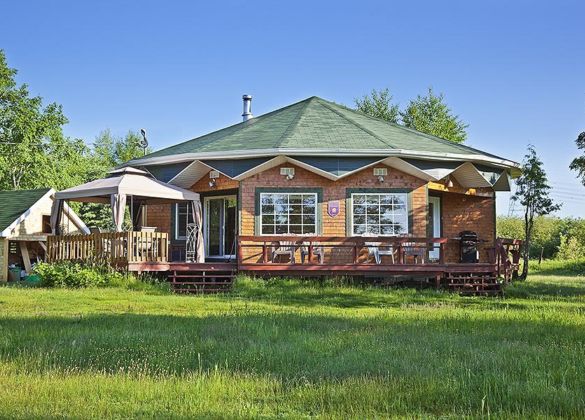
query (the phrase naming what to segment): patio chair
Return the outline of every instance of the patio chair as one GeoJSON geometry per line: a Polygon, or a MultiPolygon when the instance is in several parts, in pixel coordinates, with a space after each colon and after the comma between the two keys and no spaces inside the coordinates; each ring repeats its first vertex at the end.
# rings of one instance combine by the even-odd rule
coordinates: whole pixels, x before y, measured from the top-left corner
{"type": "MultiPolygon", "coordinates": [[[[313,247],[312,251],[313,255],[318,257],[319,264],[324,264],[324,254],[325,256],[324,247],[318,242],[312,242],[313,247]]],[[[301,263],[304,264],[306,258],[309,254],[308,248],[309,244],[303,242],[300,247],[301,263]]],[[[310,259],[307,263],[311,263],[310,259]]]]}
{"type": "Polygon", "coordinates": [[[271,256],[271,261],[273,264],[279,255],[284,255],[289,257],[291,264],[295,264],[295,254],[296,246],[295,242],[291,241],[280,241],[273,244],[271,256]]]}
{"type": "Polygon", "coordinates": [[[365,242],[364,244],[368,249],[368,257],[374,257],[376,264],[380,265],[382,261],[381,260],[381,256],[390,256],[393,265],[395,263],[394,252],[394,247],[391,245],[384,245],[380,242],[365,242]]]}
{"type": "Polygon", "coordinates": [[[415,242],[403,242],[404,255],[405,257],[409,256],[413,257],[414,264],[418,264],[418,261],[420,257],[420,263],[423,264],[425,263],[426,248],[417,247],[415,242]]]}

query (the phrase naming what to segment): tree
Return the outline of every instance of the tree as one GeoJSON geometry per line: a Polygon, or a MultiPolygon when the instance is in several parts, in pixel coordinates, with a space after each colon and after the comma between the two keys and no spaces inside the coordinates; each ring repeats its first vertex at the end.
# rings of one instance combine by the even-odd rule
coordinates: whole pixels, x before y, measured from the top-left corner
{"type": "Polygon", "coordinates": [[[457,115],[453,115],[452,111],[444,101],[444,94],[435,95],[431,87],[426,96],[422,96],[418,95],[416,99],[410,101],[405,110],[400,113],[403,125],[416,130],[457,143],[461,143],[465,141],[467,136],[466,130],[468,125],[461,121],[457,115]]]}
{"type": "Polygon", "coordinates": [[[458,116],[453,114],[451,110],[445,102],[443,94],[435,95],[430,87],[426,96],[419,96],[415,99],[410,101],[407,107],[401,112],[398,105],[392,103],[393,97],[387,88],[381,91],[373,90],[370,95],[365,95],[360,99],[355,99],[355,109],[373,117],[380,118],[389,122],[400,124],[418,131],[446,139],[456,143],[463,143],[467,136],[467,124],[460,120],[458,116]]]}
{"type": "Polygon", "coordinates": [[[527,153],[524,158],[522,166],[522,174],[516,181],[517,189],[512,199],[519,201],[524,208],[524,238],[522,279],[526,279],[528,272],[528,264],[530,256],[530,248],[534,225],[535,216],[540,216],[547,215],[560,209],[561,205],[553,202],[549,195],[550,187],[544,170],[542,161],[539,159],[533,146],[529,144],[527,153]]]}
{"type": "MultiPolygon", "coordinates": [[[[113,136],[110,130],[106,129],[99,133],[99,135],[95,138],[86,169],[85,168],[87,181],[104,177],[112,169],[130,160],[143,156],[144,152],[140,145],[141,135],[130,130],[124,137],[117,137],[113,136]]],[[[87,225],[108,228],[112,228],[111,211],[109,205],[98,204],[94,203],[84,203],[76,209],[81,217],[87,225]]],[[[147,149],[148,154],[151,149],[147,149]]]]}
{"type": "Polygon", "coordinates": [[[31,97],[26,84],[18,85],[15,79],[17,71],[8,66],[4,52],[0,51],[0,189],[21,189],[51,186],[59,189],[71,186],[84,178],[82,173],[89,150],[83,141],[76,139],[72,140],[63,136],[62,127],[68,120],[63,114],[61,105],[53,103],[43,106],[42,97],[31,97]]]}
{"type": "MultiPolygon", "coordinates": [[[[570,165],[570,169],[578,172],[578,178],[580,178],[582,183],[585,185],[585,154],[576,158],[572,161],[570,165]]],[[[575,142],[579,150],[585,150],[585,132],[581,132],[578,136],[575,142]]]]}
{"type": "Polygon", "coordinates": [[[354,99],[356,109],[368,115],[385,120],[392,123],[399,123],[399,106],[392,103],[393,96],[390,93],[389,89],[388,88],[378,91],[373,89],[370,96],[364,95],[362,99],[354,99]]]}

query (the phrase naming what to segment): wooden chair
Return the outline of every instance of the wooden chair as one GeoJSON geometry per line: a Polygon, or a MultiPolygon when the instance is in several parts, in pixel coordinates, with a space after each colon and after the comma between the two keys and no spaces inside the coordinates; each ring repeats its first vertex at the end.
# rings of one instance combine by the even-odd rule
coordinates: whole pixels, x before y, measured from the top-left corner
{"type": "MultiPolygon", "coordinates": [[[[312,250],[313,255],[318,257],[319,264],[324,264],[324,254],[325,256],[324,247],[318,242],[312,242],[313,247],[312,250]]],[[[305,243],[302,243],[300,248],[301,262],[303,265],[306,258],[309,254],[308,248],[309,244],[305,243]]],[[[307,263],[312,263],[309,259],[307,263]]]]}
{"type": "Polygon", "coordinates": [[[271,261],[273,264],[279,255],[284,255],[289,257],[291,264],[295,264],[295,254],[296,246],[295,242],[291,241],[277,241],[279,242],[273,243],[271,257],[271,261]]]}

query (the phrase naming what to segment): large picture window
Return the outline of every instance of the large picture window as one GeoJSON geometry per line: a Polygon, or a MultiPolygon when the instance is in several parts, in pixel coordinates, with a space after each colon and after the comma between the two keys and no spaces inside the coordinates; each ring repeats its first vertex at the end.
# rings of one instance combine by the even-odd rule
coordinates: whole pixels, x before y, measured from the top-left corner
{"type": "Polygon", "coordinates": [[[188,223],[194,223],[193,216],[190,204],[186,203],[179,203],[175,205],[175,240],[186,240],[186,229],[188,223]]]}
{"type": "Polygon", "coordinates": [[[261,235],[316,234],[317,230],[317,193],[260,193],[260,209],[261,235]]]}
{"type": "Polygon", "coordinates": [[[408,234],[408,211],[407,207],[408,195],[405,193],[373,193],[355,194],[351,194],[352,204],[352,231],[354,235],[365,235],[396,236],[408,234]]]}

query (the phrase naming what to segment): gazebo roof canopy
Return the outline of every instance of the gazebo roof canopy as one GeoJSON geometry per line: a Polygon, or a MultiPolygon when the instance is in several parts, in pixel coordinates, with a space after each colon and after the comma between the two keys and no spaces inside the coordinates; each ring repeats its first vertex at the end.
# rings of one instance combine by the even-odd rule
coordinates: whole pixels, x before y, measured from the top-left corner
{"type": "Polygon", "coordinates": [[[199,201],[199,194],[155,179],[152,175],[145,171],[131,167],[127,167],[111,171],[107,177],[99,179],[61,191],[56,193],[56,199],[83,202],[87,202],[110,203],[111,196],[115,194],[121,194],[133,197],[134,200],[139,200],[146,203],[156,203],[190,201],[199,201]]]}

